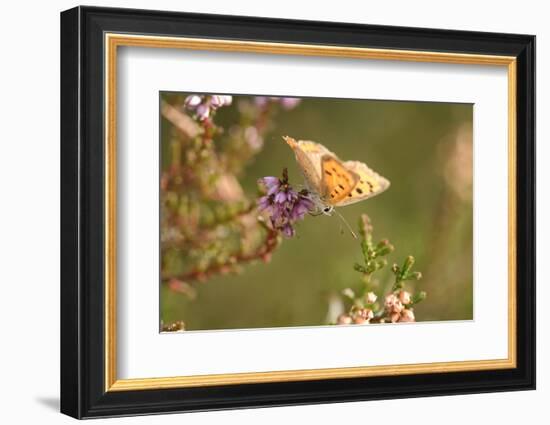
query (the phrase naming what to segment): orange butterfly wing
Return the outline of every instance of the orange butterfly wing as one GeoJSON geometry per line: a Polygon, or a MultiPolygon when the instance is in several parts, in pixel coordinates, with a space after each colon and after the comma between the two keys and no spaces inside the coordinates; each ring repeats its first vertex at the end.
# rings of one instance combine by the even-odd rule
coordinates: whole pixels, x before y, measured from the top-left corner
{"type": "Polygon", "coordinates": [[[305,178],[307,187],[312,193],[317,194],[324,204],[338,207],[352,204],[372,197],[384,191],[390,186],[390,182],[363,163],[358,161],[340,161],[336,155],[321,144],[310,141],[298,141],[288,136],[282,137],[293,150],[299,165],[305,178]]]}
{"type": "Polygon", "coordinates": [[[358,174],[348,169],[337,159],[333,156],[329,155],[325,155],[321,160],[322,164],[321,168],[322,172],[321,196],[324,201],[330,205],[336,205],[346,198],[350,198],[353,196],[352,191],[357,184],[359,180],[358,174]]]}
{"type": "Polygon", "coordinates": [[[342,164],[346,169],[358,176],[358,180],[352,190],[347,196],[339,202],[337,206],[343,206],[352,204],[363,200],[368,199],[381,193],[389,188],[390,184],[389,180],[388,180],[371,169],[364,163],[357,161],[347,161],[342,164]]]}

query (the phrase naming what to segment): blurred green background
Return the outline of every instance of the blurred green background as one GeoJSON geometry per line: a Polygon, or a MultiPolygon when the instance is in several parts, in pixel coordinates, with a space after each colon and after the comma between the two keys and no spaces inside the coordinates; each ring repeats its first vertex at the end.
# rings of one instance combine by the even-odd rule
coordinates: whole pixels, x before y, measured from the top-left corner
{"type": "MultiPolygon", "coordinates": [[[[473,319],[472,254],[472,104],[309,98],[304,98],[296,108],[278,113],[273,122],[274,128],[266,135],[264,146],[239,181],[252,199],[257,193],[257,178],[270,175],[280,176],[282,169],[288,167],[290,180],[295,186],[303,184],[303,179],[290,148],[280,138],[285,135],[321,143],[344,160],[359,160],[390,180],[392,185],[386,192],[369,200],[341,208],[340,212],[355,229],[359,215],[366,212],[372,220],[375,240],[388,238],[396,248],[388,261],[401,263],[408,254],[416,257],[415,269],[422,272],[424,278],[414,284],[428,294],[427,300],[415,307],[416,321],[432,321],[473,319]]],[[[360,244],[345,230],[338,216],[308,217],[297,225],[297,237],[285,240],[275,252],[271,262],[246,265],[241,275],[214,276],[206,282],[196,284],[197,296],[193,301],[161,284],[161,321],[168,322],[183,320],[188,330],[322,325],[326,323],[329,300],[345,288],[360,285],[360,276],[353,269],[353,263],[361,260],[360,244]]],[[[237,106],[239,96],[234,96],[232,106],[220,109],[214,119],[219,126],[229,128],[238,115],[237,106]]],[[[163,169],[167,166],[169,135],[164,121],[162,135],[163,169]]],[[[392,276],[387,266],[379,275],[382,287],[392,276]]]]}

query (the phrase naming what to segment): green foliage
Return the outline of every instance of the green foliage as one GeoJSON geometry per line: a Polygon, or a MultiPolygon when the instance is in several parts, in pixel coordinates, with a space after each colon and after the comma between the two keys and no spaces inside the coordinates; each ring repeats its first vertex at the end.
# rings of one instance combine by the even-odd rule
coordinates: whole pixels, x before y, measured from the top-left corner
{"type": "MultiPolygon", "coordinates": [[[[188,109],[190,116],[186,113],[183,96],[165,97],[162,106],[163,117],[169,125],[162,128],[170,134],[169,150],[165,154],[169,163],[161,178],[161,229],[162,273],[163,281],[167,283],[174,279],[187,283],[207,280],[213,275],[239,271],[242,264],[256,260],[266,259],[269,252],[276,247],[278,240],[266,226],[257,219],[255,200],[245,193],[237,177],[244,172],[246,165],[261,148],[261,132],[255,131],[256,140],[251,141],[246,130],[260,118],[250,113],[243,114],[238,125],[234,126],[230,133],[215,124],[216,109],[212,106],[215,96],[195,96],[209,112],[205,118],[204,110],[188,109]]],[[[268,113],[261,117],[262,122],[269,120],[268,113]]],[[[171,285],[178,288],[182,285],[171,285]]]]}
{"type": "Polygon", "coordinates": [[[163,137],[169,140],[163,152],[164,170],[161,177],[161,273],[164,284],[172,290],[188,295],[197,291],[188,291],[189,286],[199,282],[204,282],[216,275],[239,272],[245,264],[259,260],[267,262],[281,240],[279,234],[267,225],[259,214],[256,205],[256,194],[247,194],[239,182],[247,166],[263,148],[263,137],[272,128],[271,121],[279,109],[276,102],[266,98],[261,104],[253,105],[249,99],[239,99],[238,114],[230,128],[226,129],[216,124],[216,115],[219,109],[232,104],[232,97],[215,95],[192,95],[186,96],[165,94],[162,99],[161,110],[163,118],[163,137]]]}
{"type": "Polygon", "coordinates": [[[355,263],[353,269],[362,274],[362,284],[359,290],[348,288],[342,291],[342,295],[349,305],[347,312],[341,315],[337,320],[337,324],[350,324],[379,323],[403,321],[414,321],[415,319],[412,307],[426,298],[426,292],[421,291],[412,295],[404,289],[404,282],[409,281],[419,281],[422,276],[420,272],[412,270],[416,259],[412,256],[407,256],[401,267],[394,263],[391,269],[394,276],[394,281],[390,292],[386,294],[382,293],[376,294],[373,282],[373,275],[383,269],[388,263],[386,257],[396,249],[386,238],[376,243],[373,242],[373,227],[369,217],[364,213],[359,220],[359,233],[361,237],[360,246],[364,264],[355,263]],[[381,296],[385,297],[384,305],[377,301],[381,296]]]}
{"type": "Polygon", "coordinates": [[[422,279],[422,274],[417,271],[412,271],[412,268],[415,262],[414,256],[408,256],[400,268],[396,263],[392,267],[392,271],[395,276],[395,281],[392,290],[402,289],[405,281],[414,281],[422,279]]]}
{"type": "Polygon", "coordinates": [[[361,248],[364,264],[354,263],[354,269],[369,278],[375,272],[381,269],[387,265],[387,261],[384,257],[393,252],[394,248],[386,239],[382,240],[375,245],[373,243],[372,233],[373,229],[369,217],[365,214],[360,217],[359,222],[359,232],[361,236],[361,248]]]}

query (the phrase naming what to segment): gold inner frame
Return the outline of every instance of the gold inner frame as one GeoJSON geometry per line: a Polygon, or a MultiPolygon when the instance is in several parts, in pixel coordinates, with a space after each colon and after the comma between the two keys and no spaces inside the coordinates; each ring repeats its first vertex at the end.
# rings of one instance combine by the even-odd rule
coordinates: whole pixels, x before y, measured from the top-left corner
{"type": "Polygon", "coordinates": [[[512,56],[501,56],[349,47],[297,44],[152,36],[105,33],[105,55],[105,215],[105,391],[121,391],[275,382],[412,374],[507,369],[516,367],[516,160],[516,58],[512,56]],[[385,60],[502,66],[507,67],[508,79],[508,357],[504,359],[354,367],[205,375],[143,378],[137,379],[118,379],[116,372],[117,353],[116,324],[116,185],[116,147],[117,49],[121,46],[240,52],[385,60]]]}

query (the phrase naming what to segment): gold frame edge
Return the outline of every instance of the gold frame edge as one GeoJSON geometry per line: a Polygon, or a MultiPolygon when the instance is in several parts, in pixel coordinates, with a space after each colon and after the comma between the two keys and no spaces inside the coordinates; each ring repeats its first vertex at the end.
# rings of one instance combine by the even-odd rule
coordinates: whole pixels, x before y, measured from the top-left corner
{"type": "Polygon", "coordinates": [[[516,240],[516,57],[504,56],[384,49],[379,49],[317,45],[170,37],[106,33],[104,37],[105,53],[105,127],[104,131],[105,161],[105,306],[105,391],[124,391],[260,383],[400,375],[420,373],[437,373],[490,370],[515,368],[517,364],[516,351],[516,240]],[[508,301],[508,358],[501,359],[354,367],[262,372],[125,379],[117,379],[116,325],[116,124],[117,50],[119,46],[241,52],[250,53],[335,57],[361,59],[481,65],[507,66],[508,75],[508,301]]]}

